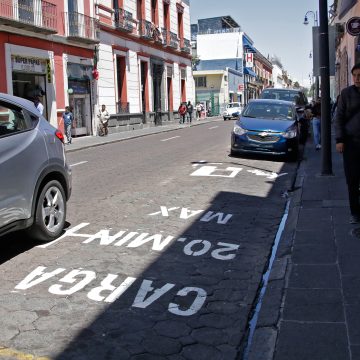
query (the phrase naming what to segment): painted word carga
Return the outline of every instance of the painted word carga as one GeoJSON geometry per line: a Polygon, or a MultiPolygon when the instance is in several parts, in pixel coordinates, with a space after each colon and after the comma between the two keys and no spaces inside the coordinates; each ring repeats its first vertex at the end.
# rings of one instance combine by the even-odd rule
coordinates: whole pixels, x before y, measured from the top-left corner
{"type": "MultiPolygon", "coordinates": [[[[205,302],[207,297],[206,291],[202,288],[189,286],[176,290],[176,285],[172,283],[167,283],[161,287],[157,288],[153,286],[154,280],[143,279],[139,289],[131,306],[137,308],[141,308],[145,309],[165,294],[171,291],[173,292],[173,298],[182,297],[181,305],[175,302],[169,302],[167,309],[170,313],[180,316],[190,316],[195,314],[201,309],[205,302]]],[[[54,284],[47,289],[51,294],[64,296],[68,296],[82,290],[88,285],[96,280],[99,281],[95,272],[91,270],[85,270],[80,268],[71,270],[54,284]],[[66,286],[66,284],[71,284],[71,286],[66,286]]],[[[87,297],[93,301],[111,303],[118,299],[123,294],[133,285],[137,278],[129,276],[122,280],[120,284],[114,285],[113,283],[118,279],[119,275],[113,274],[108,274],[100,282],[100,284],[94,287],[87,293],[87,297]]],[[[44,266],[39,266],[15,286],[15,290],[26,290],[42,283],[60,274],[64,274],[67,270],[64,268],[60,268],[50,271],[44,266]]]]}

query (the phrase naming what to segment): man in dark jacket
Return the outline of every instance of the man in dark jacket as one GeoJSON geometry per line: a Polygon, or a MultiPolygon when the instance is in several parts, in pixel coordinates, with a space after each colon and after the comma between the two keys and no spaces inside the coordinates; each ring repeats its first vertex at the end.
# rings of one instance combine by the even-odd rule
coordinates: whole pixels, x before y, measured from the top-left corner
{"type": "Polygon", "coordinates": [[[351,217],[350,222],[355,224],[360,223],[360,202],[359,198],[360,194],[359,188],[360,182],[360,62],[352,68],[351,72],[353,77],[354,85],[348,87],[342,90],[338,102],[335,121],[336,141],[336,149],[339,153],[343,153],[343,160],[346,179],[348,188],[351,217]]]}

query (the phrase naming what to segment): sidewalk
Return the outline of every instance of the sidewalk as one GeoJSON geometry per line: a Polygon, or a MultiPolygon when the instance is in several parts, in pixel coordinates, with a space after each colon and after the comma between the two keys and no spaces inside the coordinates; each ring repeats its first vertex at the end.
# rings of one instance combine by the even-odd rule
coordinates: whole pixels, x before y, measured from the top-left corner
{"type": "Polygon", "coordinates": [[[264,296],[255,331],[250,348],[249,360],[350,360],[360,359],[360,225],[349,225],[350,212],[348,204],[347,192],[341,156],[335,152],[335,143],[332,144],[332,159],[334,176],[320,176],[321,166],[321,152],[315,150],[310,138],[305,148],[304,157],[299,169],[295,189],[290,198],[290,209],[284,231],[281,238],[267,288],[264,296]]]}
{"type": "MultiPolygon", "coordinates": [[[[67,153],[98,146],[118,142],[124,140],[145,136],[158,133],[165,132],[182,129],[190,126],[189,123],[182,124],[176,123],[160,126],[156,126],[147,128],[125,131],[110,134],[104,137],[96,136],[90,136],[78,137],[72,138],[72,145],[66,145],[65,149],[67,153]]],[[[195,119],[191,124],[191,127],[197,126],[216,121],[223,121],[222,116],[216,116],[198,120],[195,119]]]]}

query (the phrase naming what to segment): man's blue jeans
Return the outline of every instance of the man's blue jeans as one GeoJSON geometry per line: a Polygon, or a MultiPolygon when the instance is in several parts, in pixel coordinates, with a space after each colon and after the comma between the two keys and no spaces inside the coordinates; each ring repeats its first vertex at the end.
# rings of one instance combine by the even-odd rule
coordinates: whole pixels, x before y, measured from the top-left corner
{"type": "Polygon", "coordinates": [[[312,119],[313,137],[315,146],[321,144],[321,122],[320,118],[313,117],[315,118],[312,119]]]}

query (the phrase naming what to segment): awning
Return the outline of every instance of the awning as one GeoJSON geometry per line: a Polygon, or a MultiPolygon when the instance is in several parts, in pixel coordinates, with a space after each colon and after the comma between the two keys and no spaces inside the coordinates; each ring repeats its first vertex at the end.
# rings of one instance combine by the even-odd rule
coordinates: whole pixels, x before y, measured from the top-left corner
{"type": "Polygon", "coordinates": [[[255,72],[249,68],[244,67],[244,73],[245,75],[249,75],[253,77],[256,77],[257,76],[255,72]]]}
{"type": "Polygon", "coordinates": [[[248,52],[256,53],[256,50],[252,45],[248,39],[244,36],[243,37],[243,45],[244,49],[248,52]]]}

